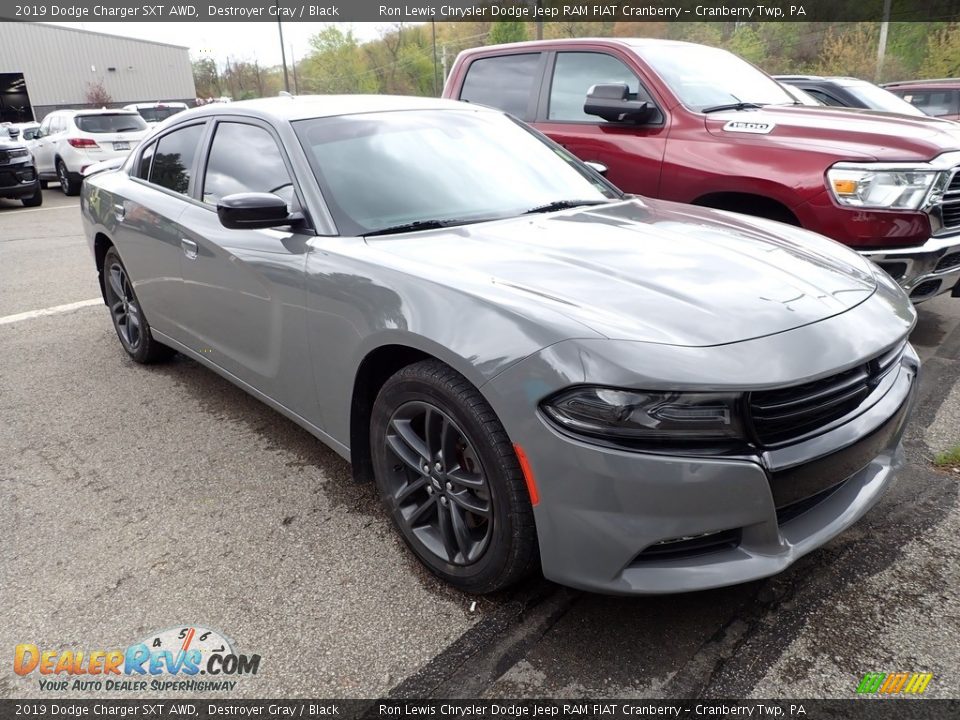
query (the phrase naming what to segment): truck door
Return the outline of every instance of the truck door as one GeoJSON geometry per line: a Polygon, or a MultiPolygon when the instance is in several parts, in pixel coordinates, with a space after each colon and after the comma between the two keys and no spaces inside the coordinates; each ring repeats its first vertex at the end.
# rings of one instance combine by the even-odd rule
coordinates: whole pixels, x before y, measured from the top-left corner
{"type": "Polygon", "coordinates": [[[624,191],[654,197],[658,196],[661,170],[666,145],[668,118],[661,103],[656,100],[637,75],[622,59],[601,51],[556,52],[548,65],[534,126],[583,160],[602,163],[608,168],[607,178],[624,191]],[[584,113],[583,107],[589,89],[597,83],[626,83],[632,99],[646,100],[659,108],[659,121],[646,125],[612,123],[584,113]]]}

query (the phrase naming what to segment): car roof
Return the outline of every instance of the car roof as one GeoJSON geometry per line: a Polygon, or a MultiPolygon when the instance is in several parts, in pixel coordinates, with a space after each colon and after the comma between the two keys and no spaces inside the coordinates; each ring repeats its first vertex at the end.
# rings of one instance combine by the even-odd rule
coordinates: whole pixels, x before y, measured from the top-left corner
{"type": "Polygon", "coordinates": [[[100,108],[96,109],[66,109],[56,110],[50,113],[50,115],[56,114],[69,114],[78,116],[85,115],[116,114],[136,114],[136,111],[122,108],[117,108],[113,109],[109,108],[100,108]]]}
{"type": "Polygon", "coordinates": [[[773,75],[774,79],[787,82],[792,81],[823,82],[833,83],[843,86],[860,85],[873,84],[868,81],[853,77],[847,76],[827,76],[805,75],[773,75]]]}
{"type": "Polygon", "coordinates": [[[225,103],[215,103],[188,110],[176,116],[179,123],[186,119],[215,115],[244,115],[263,119],[288,121],[355,114],[412,110],[449,110],[469,108],[491,111],[478,105],[471,105],[458,101],[418,97],[378,95],[304,95],[296,96],[266,98],[225,103]]]}

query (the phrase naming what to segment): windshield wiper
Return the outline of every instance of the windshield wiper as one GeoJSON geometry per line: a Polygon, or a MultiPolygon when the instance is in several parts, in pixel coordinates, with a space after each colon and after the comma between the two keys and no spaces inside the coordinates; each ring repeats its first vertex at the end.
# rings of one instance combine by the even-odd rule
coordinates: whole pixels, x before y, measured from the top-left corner
{"type": "Polygon", "coordinates": [[[550,212],[582,206],[591,206],[595,205],[608,204],[612,200],[558,200],[528,209],[522,214],[526,215],[533,214],[550,212]]]}
{"type": "Polygon", "coordinates": [[[417,231],[450,227],[487,221],[487,218],[475,219],[455,219],[433,219],[419,220],[387,227],[363,233],[364,237],[417,231]]]}
{"type": "Polygon", "coordinates": [[[720,111],[733,110],[758,109],[764,107],[764,105],[752,102],[738,102],[732,103],[707,107],[702,109],[701,112],[706,114],[720,111]]]}

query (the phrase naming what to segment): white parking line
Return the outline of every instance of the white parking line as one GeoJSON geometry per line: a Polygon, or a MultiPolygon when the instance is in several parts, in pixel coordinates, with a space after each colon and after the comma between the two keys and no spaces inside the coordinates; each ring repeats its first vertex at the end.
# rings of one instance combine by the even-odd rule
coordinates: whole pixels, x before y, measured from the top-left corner
{"type": "Polygon", "coordinates": [[[55,210],[72,209],[76,210],[80,207],[79,202],[78,204],[50,207],[44,207],[32,209],[12,209],[10,215],[12,217],[28,213],[50,211],[55,210]]]}
{"type": "Polygon", "coordinates": [[[46,316],[60,314],[104,303],[101,297],[37,310],[36,310],[0,317],[0,325],[4,325],[46,316]]]}

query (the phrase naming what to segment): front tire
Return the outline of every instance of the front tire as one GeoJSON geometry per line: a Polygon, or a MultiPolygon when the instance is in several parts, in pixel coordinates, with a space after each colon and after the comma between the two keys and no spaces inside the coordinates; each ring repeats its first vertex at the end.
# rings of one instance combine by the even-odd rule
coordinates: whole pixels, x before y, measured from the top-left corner
{"type": "Polygon", "coordinates": [[[175,353],[172,349],[156,341],[152,337],[149,325],[134,291],[132,282],[115,247],[110,247],[104,256],[103,273],[104,290],[114,327],[123,348],[134,361],[143,364],[147,364],[166,360],[175,353]]]}
{"type": "Polygon", "coordinates": [[[29,207],[38,207],[42,205],[43,197],[41,188],[39,186],[33,196],[21,198],[22,206],[29,207]]]}
{"type": "Polygon", "coordinates": [[[377,485],[391,518],[408,546],[429,570],[445,581],[467,592],[488,594],[524,579],[537,565],[539,560],[532,509],[516,454],[504,428],[484,398],[467,379],[439,361],[427,360],[405,367],[386,381],[376,400],[371,419],[371,451],[377,485]]]}
{"type": "Polygon", "coordinates": [[[56,168],[58,177],[63,193],[68,196],[74,196],[79,195],[82,179],[79,175],[68,171],[62,159],[58,159],[56,168]]]}

